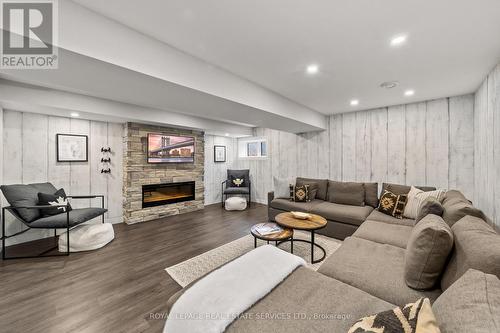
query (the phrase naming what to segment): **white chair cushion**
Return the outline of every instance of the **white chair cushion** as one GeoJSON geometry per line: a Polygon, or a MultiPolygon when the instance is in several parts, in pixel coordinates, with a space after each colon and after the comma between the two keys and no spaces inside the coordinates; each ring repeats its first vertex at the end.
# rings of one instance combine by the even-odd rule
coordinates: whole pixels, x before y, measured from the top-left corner
{"type": "Polygon", "coordinates": [[[245,210],[247,206],[247,202],[245,198],[241,197],[231,197],[225,200],[225,209],[229,211],[236,210],[245,210]]]}
{"type": "MultiPolygon", "coordinates": [[[[69,231],[70,243],[70,252],[88,251],[97,249],[103,247],[114,239],[114,231],[112,223],[105,223],[103,224],[81,225],[74,228],[69,231]]],[[[67,236],[65,231],[59,238],[58,244],[60,252],[67,252],[67,236]]]]}

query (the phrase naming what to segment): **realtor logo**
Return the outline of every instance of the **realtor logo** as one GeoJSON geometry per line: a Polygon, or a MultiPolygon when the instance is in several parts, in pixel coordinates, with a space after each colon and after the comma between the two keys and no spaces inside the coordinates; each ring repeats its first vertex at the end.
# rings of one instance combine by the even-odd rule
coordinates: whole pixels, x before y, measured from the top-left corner
{"type": "Polygon", "coordinates": [[[57,42],[57,0],[34,0],[27,2],[23,1],[5,0],[0,0],[1,6],[1,28],[2,26],[1,59],[0,68],[7,69],[56,69],[58,64],[57,47],[52,46],[57,42]]]}

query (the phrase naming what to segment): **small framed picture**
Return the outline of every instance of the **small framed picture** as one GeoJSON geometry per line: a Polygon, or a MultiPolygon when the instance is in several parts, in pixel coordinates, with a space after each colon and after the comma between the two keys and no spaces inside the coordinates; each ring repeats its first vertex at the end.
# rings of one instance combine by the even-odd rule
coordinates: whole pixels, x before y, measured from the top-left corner
{"type": "Polygon", "coordinates": [[[226,146],[221,146],[215,145],[214,148],[214,162],[226,162],[226,146]]]}
{"type": "Polygon", "coordinates": [[[57,161],[58,162],[88,162],[88,136],[84,135],[64,134],[56,134],[57,161]]]}

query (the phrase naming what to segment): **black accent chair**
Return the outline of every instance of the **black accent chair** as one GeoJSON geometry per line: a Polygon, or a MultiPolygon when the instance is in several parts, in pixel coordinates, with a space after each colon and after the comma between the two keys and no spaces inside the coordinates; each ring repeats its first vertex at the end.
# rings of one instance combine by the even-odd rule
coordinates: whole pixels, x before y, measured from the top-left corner
{"type": "Polygon", "coordinates": [[[251,190],[250,173],[249,175],[250,170],[246,169],[247,170],[231,170],[227,169],[227,179],[222,182],[222,208],[225,204],[225,199],[227,199],[228,195],[244,195],[248,196],[248,206],[250,206],[251,200],[251,190]],[[232,178],[236,178],[244,180],[243,186],[237,186],[232,183],[232,178]]]}
{"type": "Polygon", "coordinates": [[[102,223],[104,223],[104,214],[108,211],[104,207],[104,195],[71,196],[67,196],[67,198],[74,199],[82,199],[101,198],[101,208],[91,208],[73,209],[56,215],[48,216],[41,216],[40,211],[41,208],[52,208],[55,206],[47,205],[37,205],[38,201],[38,193],[54,193],[58,190],[50,183],[38,183],[25,185],[20,184],[10,185],[2,185],[1,190],[11,206],[6,207],[2,207],[2,259],[16,259],[46,257],[59,256],[66,256],[70,254],[69,231],[74,227],[97,217],[102,216],[102,223]],[[57,229],[66,229],[67,245],[67,253],[44,255],[57,248],[57,244],[53,247],[44,251],[37,256],[23,256],[7,257],[6,252],[5,240],[14,237],[23,233],[31,229],[54,229],[54,238],[57,239],[57,229]],[[6,235],[5,220],[5,215],[8,210],[15,218],[23,223],[28,228],[11,235],[6,235]]]}

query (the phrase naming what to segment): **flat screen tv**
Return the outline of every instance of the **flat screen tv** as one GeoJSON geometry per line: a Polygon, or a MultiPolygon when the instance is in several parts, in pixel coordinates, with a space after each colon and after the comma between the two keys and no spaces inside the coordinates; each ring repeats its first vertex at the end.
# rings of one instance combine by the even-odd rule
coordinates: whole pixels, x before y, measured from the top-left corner
{"type": "Polygon", "coordinates": [[[166,135],[162,134],[148,133],[148,146],[147,163],[194,163],[194,154],[195,152],[194,137],[166,135]]]}

